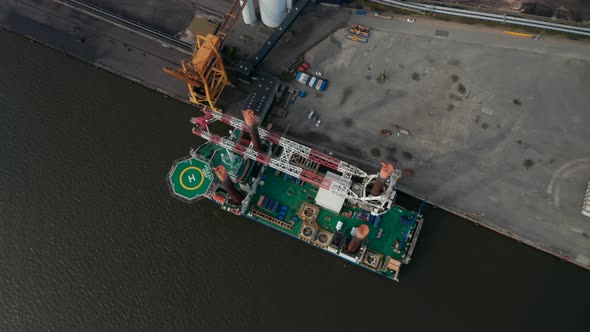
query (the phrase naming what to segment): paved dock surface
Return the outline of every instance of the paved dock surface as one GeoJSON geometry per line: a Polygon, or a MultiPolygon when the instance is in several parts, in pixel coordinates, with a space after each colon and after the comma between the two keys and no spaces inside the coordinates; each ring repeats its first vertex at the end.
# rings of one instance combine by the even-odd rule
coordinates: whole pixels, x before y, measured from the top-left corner
{"type": "Polygon", "coordinates": [[[580,214],[581,202],[590,173],[590,133],[588,129],[590,97],[586,89],[590,84],[590,46],[586,43],[550,38],[537,40],[506,35],[500,30],[469,26],[418,18],[416,23],[408,23],[403,16],[387,21],[371,17],[352,15],[349,22],[364,24],[374,28],[368,44],[356,43],[345,39],[345,31],[339,31],[306,54],[312,72],[319,71],[331,83],[324,93],[316,93],[308,89],[309,97],[298,99],[285,122],[292,124],[290,134],[330,149],[357,163],[377,165],[380,160],[393,160],[409,174],[398,183],[403,190],[420,195],[427,195],[432,202],[459,211],[473,219],[588,267],[590,263],[590,220],[580,214]],[[323,122],[319,128],[304,117],[311,110],[316,111],[323,122]],[[391,130],[393,136],[387,137],[379,134],[382,129],[391,130]]]}
{"type": "MultiPolygon", "coordinates": [[[[356,44],[344,39],[343,31],[338,31],[307,53],[306,59],[312,64],[311,72],[321,71],[330,83],[326,92],[300,99],[290,107],[287,122],[294,124],[290,131],[295,137],[370,169],[384,159],[394,160],[412,176],[405,176],[400,183],[401,188],[411,193],[428,195],[433,202],[452,209],[586,267],[590,267],[590,222],[579,214],[584,187],[590,177],[590,133],[584,125],[590,122],[587,111],[590,100],[585,87],[590,86],[590,47],[584,43],[546,37],[536,40],[505,35],[500,30],[418,18],[415,24],[407,23],[402,16],[391,21],[354,15],[347,22],[367,24],[375,29],[368,44],[356,44]],[[305,121],[309,109],[317,110],[324,122],[319,129],[305,121]],[[378,134],[380,129],[408,130],[410,135],[383,137],[378,134]],[[379,84],[375,78],[385,72],[386,80],[379,84]]],[[[0,25],[180,99],[186,99],[186,85],[162,73],[161,67],[178,64],[187,54],[128,30],[60,5],[54,0],[19,0],[0,3],[0,25]]],[[[264,67],[277,75],[298,53],[312,45],[299,45],[300,31],[272,51],[264,67]]],[[[309,38],[317,38],[349,15],[347,10],[320,9],[306,19],[323,14],[324,21],[310,32],[309,38]],[[331,10],[341,16],[329,20],[331,10]]],[[[233,39],[248,34],[256,42],[264,39],[261,29],[240,24],[233,39]]],[[[187,22],[193,13],[180,5],[171,7],[161,15],[177,16],[179,22],[187,22]]],[[[153,7],[147,6],[137,16],[144,24],[159,17],[153,7]]],[[[163,20],[154,25],[171,34],[181,25],[163,20]]],[[[230,1],[216,2],[214,11],[223,12],[230,1]]],[[[238,93],[226,98],[231,105],[240,104],[238,93]]],[[[301,29],[296,21],[295,32],[301,29]]]]}
{"type": "MultiPolygon", "coordinates": [[[[163,67],[176,65],[188,55],[173,48],[164,47],[158,42],[129,30],[119,27],[100,19],[62,5],[58,2],[51,0],[34,1],[30,0],[10,0],[0,2],[0,26],[28,37],[72,55],[80,59],[105,68],[150,87],[178,98],[186,98],[187,94],[186,85],[161,71],[163,67]]],[[[190,16],[191,12],[182,14],[190,16]]]]}

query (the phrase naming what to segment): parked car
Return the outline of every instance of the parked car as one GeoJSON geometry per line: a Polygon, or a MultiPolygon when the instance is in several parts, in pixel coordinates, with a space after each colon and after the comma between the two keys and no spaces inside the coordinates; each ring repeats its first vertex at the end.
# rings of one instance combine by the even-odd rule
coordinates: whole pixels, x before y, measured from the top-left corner
{"type": "Polygon", "coordinates": [[[305,72],[308,68],[309,70],[310,65],[307,63],[303,62],[298,69],[298,71],[303,72],[305,72]]]}
{"type": "Polygon", "coordinates": [[[322,121],[323,120],[317,120],[316,125],[316,127],[319,127],[321,125],[322,121]]]}
{"type": "Polygon", "coordinates": [[[407,18],[406,22],[407,21],[409,23],[414,23],[415,21],[415,19],[413,18],[407,18]]]}

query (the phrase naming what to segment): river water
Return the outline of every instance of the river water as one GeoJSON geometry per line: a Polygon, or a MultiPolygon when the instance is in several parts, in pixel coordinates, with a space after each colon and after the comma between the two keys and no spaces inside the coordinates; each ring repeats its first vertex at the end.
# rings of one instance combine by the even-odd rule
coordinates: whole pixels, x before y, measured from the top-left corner
{"type": "MultiPolygon", "coordinates": [[[[411,264],[402,270],[400,283],[389,281],[258,224],[221,211],[207,200],[188,205],[170,197],[165,179],[172,162],[203,142],[190,133],[189,119],[196,109],[6,31],[0,32],[0,118],[0,331],[24,330],[89,331],[95,330],[296,331],[435,331],[587,331],[590,302],[590,273],[432,207],[425,209],[425,225],[411,264]]],[[[398,202],[409,207],[417,207],[419,202],[403,196],[398,202]]]]}

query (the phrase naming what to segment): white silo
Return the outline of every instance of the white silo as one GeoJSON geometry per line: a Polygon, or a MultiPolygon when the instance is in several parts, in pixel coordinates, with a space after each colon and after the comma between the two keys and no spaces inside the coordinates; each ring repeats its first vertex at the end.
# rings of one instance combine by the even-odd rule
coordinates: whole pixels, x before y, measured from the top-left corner
{"type": "Polygon", "coordinates": [[[240,5],[243,5],[244,1],[246,4],[241,13],[244,23],[249,25],[253,25],[257,23],[257,19],[256,17],[254,4],[254,0],[240,0],[240,5]]]}
{"type": "Polygon", "coordinates": [[[263,23],[269,27],[274,28],[278,27],[282,21],[286,17],[287,5],[286,0],[259,0],[259,4],[261,17],[263,23]]]}

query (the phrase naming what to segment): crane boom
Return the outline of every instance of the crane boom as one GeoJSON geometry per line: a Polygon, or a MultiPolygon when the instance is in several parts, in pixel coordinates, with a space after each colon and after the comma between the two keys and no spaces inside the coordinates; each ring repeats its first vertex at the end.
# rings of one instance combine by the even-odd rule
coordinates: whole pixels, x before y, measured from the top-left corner
{"type": "Polygon", "coordinates": [[[246,0],[242,3],[244,4],[240,4],[240,0],[236,0],[233,4],[230,10],[226,13],[223,21],[217,30],[216,34],[221,40],[221,45],[227,36],[233,29],[240,15],[246,4],[246,0]]]}
{"type": "Polygon", "coordinates": [[[234,152],[243,157],[273,168],[317,187],[325,189],[334,194],[345,198],[366,209],[375,215],[383,214],[392,206],[396,193],[394,186],[401,175],[400,170],[395,170],[386,180],[388,184],[386,188],[380,195],[376,196],[369,193],[368,189],[375,180],[378,175],[370,175],[359,168],[293,141],[273,132],[258,128],[259,138],[282,148],[277,156],[257,151],[251,142],[247,145],[243,145],[239,141],[226,138],[209,132],[208,125],[217,121],[221,121],[241,131],[249,132],[249,127],[245,122],[229,115],[220,113],[204,107],[203,111],[205,116],[191,119],[191,123],[196,124],[191,131],[196,135],[234,152]],[[331,179],[313,170],[292,164],[293,157],[302,158],[317,163],[341,173],[341,175],[331,179]],[[361,179],[360,186],[353,186],[353,176],[361,179]]]}
{"type": "MultiPolygon", "coordinates": [[[[233,151],[245,157],[272,167],[314,185],[328,190],[344,197],[357,197],[349,190],[353,176],[364,178],[369,174],[357,167],[318,151],[261,128],[258,128],[259,136],[263,139],[282,147],[282,152],[278,157],[274,158],[266,154],[257,151],[249,146],[244,146],[237,143],[210,133],[206,130],[206,126],[200,125],[193,128],[193,133],[233,151]],[[332,181],[310,170],[291,164],[290,160],[294,154],[342,173],[338,181],[332,181]]],[[[250,132],[245,122],[227,114],[221,114],[205,107],[203,111],[207,122],[221,121],[237,129],[250,132]]],[[[203,123],[193,119],[193,124],[203,123]]]]}

